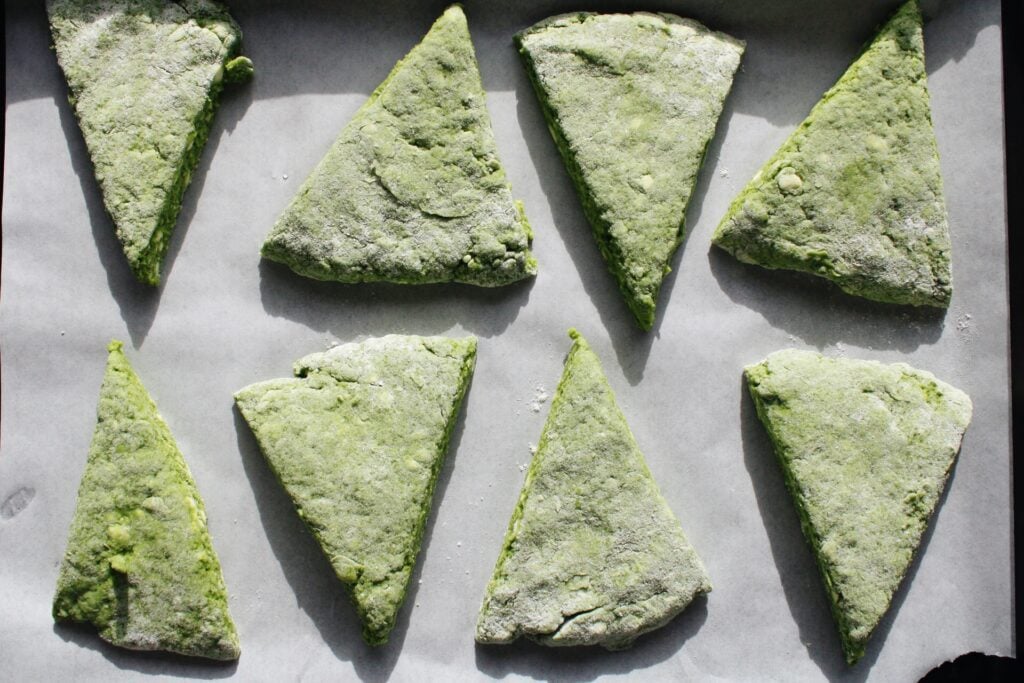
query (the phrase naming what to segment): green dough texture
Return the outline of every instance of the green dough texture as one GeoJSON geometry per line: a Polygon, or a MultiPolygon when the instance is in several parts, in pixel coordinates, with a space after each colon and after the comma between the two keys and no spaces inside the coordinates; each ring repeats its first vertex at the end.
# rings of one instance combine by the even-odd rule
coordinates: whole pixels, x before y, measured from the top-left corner
{"type": "Polygon", "coordinates": [[[203,150],[224,80],[238,80],[251,72],[252,65],[247,58],[234,58],[240,46],[241,32],[222,4],[208,0],[46,0],[56,54],[68,84],[72,103],[91,158],[104,201],[133,274],[144,284],[157,285],[171,234],[179,212],[182,196],[203,150]]]}
{"type": "Polygon", "coordinates": [[[927,373],[903,364],[884,365],[877,362],[823,357],[818,353],[783,349],[744,371],[759,416],[773,442],[801,520],[803,532],[816,557],[848,663],[855,663],[864,653],[866,643],[886,611],[909,566],[942,493],[973,408],[967,395],[927,373]]]}
{"type": "Polygon", "coordinates": [[[683,235],[685,211],[744,48],[743,42],[670,14],[606,14],[578,13],[551,17],[518,34],[515,39],[541,103],[550,130],[574,184],[602,254],[640,327],[648,331],[654,323],[658,292],[683,235]]]}
{"type": "Polygon", "coordinates": [[[78,495],[78,502],[58,580],[52,611],[55,620],[93,624],[102,638],[115,645],[136,650],[160,650],[221,660],[238,659],[240,652],[236,630],[228,612],[227,596],[218,559],[210,543],[204,506],[186,464],[166,424],[122,352],[121,341],[109,344],[109,357],[99,399],[98,419],[78,495]]]}
{"type": "Polygon", "coordinates": [[[536,274],[536,263],[529,249],[533,236],[520,204],[514,200],[497,152],[467,22],[460,7],[454,6],[445,11],[419,45],[403,58],[348,124],[275,225],[262,248],[262,257],[285,264],[298,273],[315,279],[348,282],[384,281],[412,284],[455,281],[483,286],[501,286],[536,274]]]}
{"type": "Polygon", "coordinates": [[[832,280],[845,292],[877,301],[946,308],[951,296],[950,239],[926,81],[921,15],[915,0],[910,0],[897,12],[804,121],[732,203],[713,237],[714,243],[747,263],[806,272],[832,280]]]}
{"type": "Polygon", "coordinates": [[[266,459],[330,561],[339,580],[346,585],[364,626],[363,637],[371,645],[386,643],[404,599],[419,549],[435,483],[448,447],[451,432],[475,364],[476,338],[457,339],[391,335],[358,343],[347,344],[302,358],[294,365],[295,378],[271,380],[246,387],[235,394],[236,403],[255,436],[266,459]]]}
{"type": "Polygon", "coordinates": [[[569,331],[574,341],[536,453],[531,463],[492,578],[486,590],[477,625],[476,640],[481,643],[508,643],[523,635],[539,643],[552,646],[601,645],[610,650],[628,648],[637,636],[662,626],[689,605],[694,598],[712,589],[704,568],[657,487],[609,387],[597,357],[576,330],[569,331]]]}

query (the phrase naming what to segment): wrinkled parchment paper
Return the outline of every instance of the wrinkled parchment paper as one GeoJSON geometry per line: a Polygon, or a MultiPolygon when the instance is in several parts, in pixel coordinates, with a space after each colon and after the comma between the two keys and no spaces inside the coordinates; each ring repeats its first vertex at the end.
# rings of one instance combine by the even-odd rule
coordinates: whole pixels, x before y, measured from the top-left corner
{"type": "Polygon", "coordinates": [[[0,336],[3,381],[0,447],[0,679],[136,681],[142,678],[232,678],[240,681],[557,679],[913,681],[943,660],[971,650],[1012,655],[1012,590],[1006,275],[999,4],[996,0],[926,0],[927,65],[954,244],[955,297],[945,315],[854,300],[821,282],[746,266],[710,246],[710,236],[727,204],[829,87],[897,4],[892,0],[616,3],[621,8],[672,10],[747,40],[748,48],[688,212],[688,235],[665,287],[654,331],[637,330],[602,262],[511,41],[512,33],[556,12],[607,5],[553,0],[511,3],[465,2],[500,153],[533,226],[540,272],[534,281],[494,291],[458,286],[346,286],[313,282],[259,260],[257,249],[272,223],[348,119],[443,9],[445,3],[235,2],[231,4],[258,72],[253,83],[227,91],[177,225],[160,290],[142,287],[131,278],[103,206],[49,41],[42,1],[5,2],[7,86],[0,336]],[[478,335],[479,362],[441,477],[410,593],[389,645],[372,650],[362,643],[354,611],[233,408],[231,393],[250,382],[289,375],[292,360],[335,343],[390,333],[478,335]],[[715,590],[663,629],[640,639],[630,651],[547,650],[530,643],[483,648],[472,641],[476,613],[561,371],[569,326],[578,327],[595,348],[654,475],[711,575],[715,590]],[[765,434],[741,383],[741,367],[789,345],[853,357],[909,362],[969,392],[976,408],[958,464],[920,555],[862,661],[852,669],[844,663],[823,590],[765,434]],[[242,642],[242,658],[230,665],[116,650],[86,630],[53,626],[49,608],[94,421],[107,340],[118,337],[179,442],[203,495],[242,642]]]}

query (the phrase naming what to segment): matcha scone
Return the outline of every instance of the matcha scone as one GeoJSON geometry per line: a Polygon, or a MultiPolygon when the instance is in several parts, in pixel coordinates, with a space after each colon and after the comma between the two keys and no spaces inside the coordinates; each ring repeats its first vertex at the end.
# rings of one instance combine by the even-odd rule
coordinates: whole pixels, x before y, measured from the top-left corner
{"type": "Polygon", "coordinates": [[[815,555],[831,605],[847,661],[852,664],[864,654],[866,643],[887,610],[909,567],[943,491],[973,410],[969,396],[929,374],[901,363],[887,365],[871,361],[824,357],[817,353],[788,349],[771,354],[767,359],[744,370],[757,412],[773,443],[800,518],[803,532],[815,555]]]}
{"type": "Polygon", "coordinates": [[[767,267],[801,271],[828,278],[847,293],[882,302],[946,308],[951,298],[951,245],[926,80],[921,14],[915,0],[902,6],[802,123],[732,203],[713,236],[713,242],[742,261],[767,267]]]}
{"type": "Polygon", "coordinates": [[[639,635],[661,627],[689,605],[695,597],[712,590],[705,569],[657,487],[609,387],[599,361],[582,336],[571,329],[573,343],[536,452],[530,466],[479,614],[475,639],[481,643],[508,643],[522,636],[550,646],[599,645],[611,650],[628,648],[639,635]]]}
{"type": "Polygon", "coordinates": [[[77,506],[60,572],[52,611],[56,621],[92,624],[103,639],[115,645],[136,650],[158,650],[221,660],[238,659],[240,652],[236,630],[228,612],[227,595],[217,557],[211,545],[203,502],[175,441],[146,390],[124,356],[121,341],[109,344],[109,356],[98,403],[98,418],[78,494],[77,506]]]}
{"type": "Polygon", "coordinates": [[[253,63],[238,54],[242,34],[224,6],[210,0],[48,0],[46,4],[55,51],[69,87],[69,96],[90,156],[107,211],[112,220],[133,274],[143,283],[157,286],[169,239],[179,213],[182,196],[203,150],[224,82],[249,78],[253,63]]]}
{"type": "Polygon", "coordinates": [[[683,235],[685,213],[704,157],[744,49],[743,41],[709,30],[697,22],[670,14],[628,14],[573,13],[549,18],[516,35],[515,40],[537,93],[550,130],[578,194],[602,254],[640,328],[649,330],[654,322],[658,292],[683,235]]]}
{"type": "Polygon", "coordinates": [[[345,584],[363,622],[363,637],[371,646],[386,643],[404,599],[418,553],[435,486],[460,405],[472,375],[476,350],[475,337],[461,339],[392,335],[349,344],[302,358],[294,365],[294,378],[271,380],[249,386],[234,394],[237,406],[253,432],[270,467],[295,504],[298,513],[321,546],[341,583],[345,584]]]}
{"type": "Polygon", "coordinates": [[[315,279],[348,282],[384,281],[413,284],[455,281],[483,286],[501,286],[536,274],[536,262],[530,251],[532,233],[520,204],[514,200],[498,156],[477,64],[465,17],[459,6],[451,7],[437,20],[423,40],[405,56],[353,117],[278,220],[261,249],[265,258],[283,263],[296,272],[315,279]]]}

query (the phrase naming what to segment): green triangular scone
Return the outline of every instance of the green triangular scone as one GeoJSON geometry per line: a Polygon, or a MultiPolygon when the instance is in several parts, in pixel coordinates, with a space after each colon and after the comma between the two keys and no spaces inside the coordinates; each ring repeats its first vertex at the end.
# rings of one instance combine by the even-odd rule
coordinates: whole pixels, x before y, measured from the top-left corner
{"type": "Polygon", "coordinates": [[[601,645],[611,650],[629,647],[637,636],[662,626],[689,605],[694,598],[712,589],[704,568],[657,487],[607,383],[598,358],[576,330],[569,331],[574,340],[535,455],[531,463],[492,578],[486,590],[477,625],[476,640],[481,643],[508,643],[522,635],[545,645],[601,645]]]}
{"type": "Polygon", "coordinates": [[[847,661],[852,664],[864,654],[865,644],[884,615],[911,562],[943,490],[973,410],[968,395],[927,373],[903,364],[884,365],[877,362],[825,357],[813,352],[784,349],[744,371],[759,416],[773,442],[801,520],[803,532],[814,553],[827,590],[847,661]]]}
{"type": "Polygon", "coordinates": [[[234,395],[239,410],[249,424],[266,459],[330,561],[338,578],[347,586],[364,626],[363,638],[372,645],[386,643],[403,601],[419,550],[432,495],[461,402],[472,375],[476,349],[476,338],[457,339],[392,335],[359,343],[346,344],[299,359],[294,368],[296,377],[257,383],[241,390],[234,395]]]}
{"type": "Polygon", "coordinates": [[[104,201],[134,276],[144,284],[159,285],[161,266],[180,209],[181,199],[203,150],[224,80],[238,80],[251,76],[252,64],[247,58],[237,56],[242,32],[221,4],[207,0],[46,0],[55,51],[69,87],[71,100],[91,158],[104,201]]]}
{"type": "Polygon", "coordinates": [[[713,242],[741,260],[767,267],[802,271],[830,279],[847,293],[882,302],[947,307],[951,296],[950,239],[927,88],[920,12],[914,0],[909,1],[891,18],[873,41],[734,201],[713,236],[713,242]]]}
{"type": "Polygon", "coordinates": [[[57,584],[52,613],[56,620],[92,624],[102,638],[115,645],[136,650],[160,650],[221,660],[237,659],[240,653],[237,635],[227,609],[227,597],[219,563],[208,536],[204,506],[185,462],[158,410],[123,354],[121,341],[109,345],[109,357],[98,403],[98,419],[78,494],[77,506],[57,584]]]}
{"type": "Polygon", "coordinates": [[[549,127],[580,198],[601,251],[639,325],[646,330],[653,326],[658,292],[683,235],[685,212],[701,165],[745,46],[743,42],[705,28],[700,23],[668,14],[608,14],[578,13],[551,17],[518,34],[515,39],[537,93],[549,127]]]}
{"type": "Polygon", "coordinates": [[[423,40],[402,60],[353,117],[279,219],[262,247],[262,255],[308,277],[345,282],[385,281],[412,284],[455,281],[483,286],[501,286],[536,274],[536,263],[529,249],[533,237],[521,206],[514,200],[498,155],[465,16],[459,6],[452,6],[437,21],[423,40]]]}

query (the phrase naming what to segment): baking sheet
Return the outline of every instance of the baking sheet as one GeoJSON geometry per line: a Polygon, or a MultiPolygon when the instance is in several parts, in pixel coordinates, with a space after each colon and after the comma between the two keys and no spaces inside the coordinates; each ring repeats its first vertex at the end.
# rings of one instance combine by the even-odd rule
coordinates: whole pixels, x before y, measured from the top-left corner
{"type": "Polygon", "coordinates": [[[928,74],[954,244],[955,295],[946,315],[860,302],[812,280],[742,265],[710,246],[710,236],[729,201],[830,86],[897,3],[887,0],[822,3],[809,0],[616,3],[614,9],[670,10],[747,40],[748,48],[688,213],[688,234],[663,293],[656,328],[647,335],[637,330],[600,258],[510,39],[514,32],[558,11],[613,8],[604,2],[465,2],[501,157],[536,231],[537,279],[495,291],[459,286],[347,286],[309,281],[259,259],[258,247],[274,220],[348,119],[445,7],[443,3],[234,2],[230,3],[258,72],[253,83],[227,91],[172,239],[162,288],[150,290],[132,280],[102,204],[53,53],[41,2],[5,2],[7,90],[0,321],[3,381],[0,465],[0,678],[117,681],[148,676],[247,680],[677,680],[915,680],[940,661],[971,650],[1013,655],[1006,274],[999,9],[997,0],[924,1],[928,74]],[[232,406],[231,392],[251,382],[289,374],[292,360],[330,344],[391,333],[478,335],[477,370],[444,467],[408,599],[389,645],[372,650],[361,642],[355,613],[232,406]],[[643,637],[627,652],[476,646],[472,639],[476,613],[561,370],[570,325],[579,328],[595,348],[654,475],[711,575],[715,590],[661,630],[643,637]],[[741,383],[741,367],[785,346],[916,365],[969,392],[976,410],[949,488],[906,582],[858,666],[846,667],[820,582],[769,445],[741,383]],[[228,665],[117,650],[85,630],[53,626],[50,602],[93,426],[108,339],[118,337],[174,433],[203,494],[243,647],[241,660],[228,665]]]}

